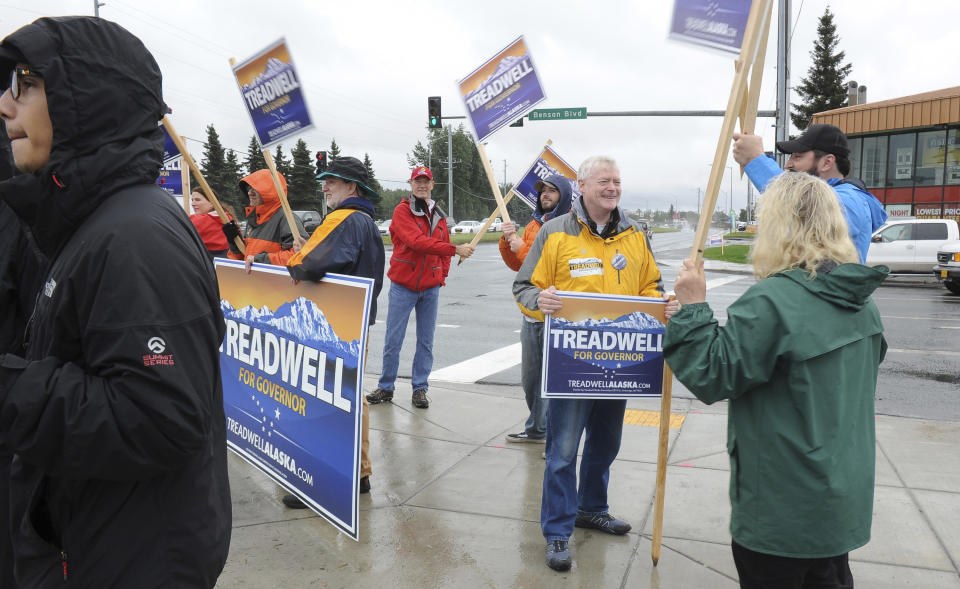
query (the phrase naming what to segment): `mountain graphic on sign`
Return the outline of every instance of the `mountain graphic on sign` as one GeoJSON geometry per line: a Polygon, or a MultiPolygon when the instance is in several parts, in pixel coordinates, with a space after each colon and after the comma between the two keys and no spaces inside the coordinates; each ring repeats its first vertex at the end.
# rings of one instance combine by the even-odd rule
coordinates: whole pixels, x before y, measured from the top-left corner
{"type": "Polygon", "coordinates": [[[292,65],[275,58],[268,58],[263,74],[260,74],[249,83],[242,85],[242,90],[245,91],[249,90],[253,87],[262,83],[285,71],[292,69],[292,65]]]}
{"type": "Polygon", "coordinates": [[[637,311],[632,313],[623,315],[613,320],[588,318],[580,321],[573,322],[560,318],[551,318],[551,325],[559,329],[583,328],[596,330],[617,331],[640,331],[648,333],[665,333],[665,325],[656,318],[649,314],[637,311]]]}
{"type": "Polygon", "coordinates": [[[299,297],[293,301],[282,304],[275,312],[266,306],[257,309],[250,305],[237,309],[228,302],[221,299],[221,308],[225,317],[264,330],[276,332],[333,356],[343,358],[346,366],[353,369],[360,354],[360,340],[344,341],[334,332],[322,310],[317,307],[312,301],[303,297],[299,297]]]}
{"type": "Polygon", "coordinates": [[[519,56],[507,56],[500,61],[495,71],[481,82],[472,90],[466,95],[467,100],[471,97],[478,91],[483,88],[492,80],[498,77],[526,58],[526,54],[519,56]]]}

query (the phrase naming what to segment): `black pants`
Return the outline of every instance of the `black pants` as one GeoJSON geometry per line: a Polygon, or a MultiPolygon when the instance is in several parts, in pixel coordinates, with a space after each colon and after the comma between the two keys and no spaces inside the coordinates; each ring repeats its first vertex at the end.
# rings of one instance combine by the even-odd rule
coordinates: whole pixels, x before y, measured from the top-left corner
{"type": "Polygon", "coordinates": [[[806,559],[776,556],[752,551],[732,542],[733,555],[739,576],[741,589],[854,589],[853,579],[849,566],[847,553],[835,557],[806,559]]]}

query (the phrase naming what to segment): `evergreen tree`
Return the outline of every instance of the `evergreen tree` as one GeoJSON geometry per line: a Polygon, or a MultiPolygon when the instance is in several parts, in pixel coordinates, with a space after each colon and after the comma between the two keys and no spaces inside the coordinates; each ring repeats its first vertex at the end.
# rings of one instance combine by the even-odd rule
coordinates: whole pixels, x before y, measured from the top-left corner
{"type": "Polygon", "coordinates": [[[278,144],[275,149],[273,155],[274,163],[278,172],[285,177],[288,183],[290,182],[290,174],[292,167],[291,163],[287,157],[283,152],[282,148],[282,144],[278,144]]]}
{"type": "MultiPolygon", "coordinates": [[[[221,200],[230,201],[237,191],[233,188],[237,185],[233,183],[231,187],[230,178],[227,172],[227,167],[225,150],[213,125],[206,126],[207,136],[200,164],[200,169],[207,182],[221,200]]],[[[192,181],[191,186],[197,186],[200,184],[192,181]]]]}
{"type": "Polygon", "coordinates": [[[332,138],[330,146],[328,152],[328,163],[334,161],[339,157],[341,152],[340,148],[336,142],[335,138],[332,138]]]}
{"type": "Polygon", "coordinates": [[[225,162],[224,181],[227,186],[226,192],[222,193],[223,197],[220,201],[224,204],[230,205],[233,209],[232,213],[236,217],[236,212],[242,209],[236,209],[237,205],[242,206],[246,204],[240,198],[238,187],[239,180],[244,176],[241,164],[238,160],[236,152],[232,149],[227,151],[225,162]]]}
{"type": "Polygon", "coordinates": [[[803,100],[803,104],[793,106],[795,112],[791,114],[791,120],[798,129],[803,130],[809,125],[814,114],[844,106],[847,98],[847,92],[845,81],[852,69],[852,64],[842,64],[845,58],[845,52],[837,50],[839,40],[831,11],[828,6],[819,20],[818,37],[810,54],[813,61],[808,71],[807,77],[802,79],[800,84],[794,88],[803,100]]]}
{"type": "Polygon", "coordinates": [[[293,208],[299,210],[317,210],[319,206],[317,196],[318,182],[315,177],[316,173],[315,161],[307,145],[303,140],[299,139],[290,153],[292,162],[290,173],[287,177],[290,203],[293,208]]]}
{"type": "Polygon", "coordinates": [[[244,160],[244,165],[248,175],[256,171],[267,167],[262,151],[257,140],[256,136],[252,136],[248,145],[246,156],[244,160]]]}

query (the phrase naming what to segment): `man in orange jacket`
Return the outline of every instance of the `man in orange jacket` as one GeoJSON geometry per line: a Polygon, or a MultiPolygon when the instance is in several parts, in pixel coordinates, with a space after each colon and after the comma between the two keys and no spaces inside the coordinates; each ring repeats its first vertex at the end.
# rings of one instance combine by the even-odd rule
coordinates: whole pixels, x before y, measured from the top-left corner
{"type": "MultiPolygon", "coordinates": [[[[503,223],[503,236],[499,243],[501,256],[508,267],[515,271],[520,269],[541,226],[547,221],[569,212],[572,200],[572,182],[567,178],[556,173],[536,183],[537,205],[532,219],[526,226],[522,238],[517,234],[515,223],[503,223]]],[[[542,361],[543,322],[523,315],[521,331],[521,380],[530,414],[526,422],[524,431],[506,435],[506,442],[524,442],[545,443],[547,400],[540,397],[540,389],[542,361]]]]}
{"type": "MultiPolygon", "coordinates": [[[[244,239],[246,251],[246,261],[268,264],[283,266],[294,254],[293,248],[294,238],[285,217],[281,211],[281,202],[272,180],[270,170],[262,169],[241,179],[239,185],[240,191],[249,198],[250,206],[245,208],[245,216],[247,223],[244,239]]],[[[234,237],[239,236],[239,229],[234,222],[223,224],[223,231],[230,247],[229,258],[240,260],[245,259],[234,244],[234,237]]],[[[299,218],[294,217],[298,232],[303,239],[309,238],[299,218]]],[[[287,188],[286,181],[283,175],[277,174],[285,192],[287,188]]]]}

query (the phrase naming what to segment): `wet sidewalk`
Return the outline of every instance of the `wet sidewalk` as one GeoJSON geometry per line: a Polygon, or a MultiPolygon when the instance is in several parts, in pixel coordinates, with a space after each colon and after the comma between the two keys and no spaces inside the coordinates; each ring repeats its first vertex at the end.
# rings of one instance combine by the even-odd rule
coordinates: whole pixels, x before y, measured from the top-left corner
{"type": "MultiPolygon", "coordinates": [[[[675,381],[662,551],[658,567],[653,568],[650,557],[658,430],[653,413],[659,411],[659,399],[629,402],[620,454],[612,469],[609,488],[611,512],[633,523],[633,531],[621,538],[577,528],[571,542],[574,566],[568,573],[558,573],[546,568],[539,517],[543,462],[540,444],[506,444],[504,434],[520,431],[527,411],[519,387],[431,384],[431,408],[422,411],[411,406],[409,383],[399,382],[394,402],[371,407],[372,492],[360,498],[360,542],[352,541],[312,512],[285,509],[280,488],[233,454],[229,459],[235,521],[230,556],[217,587],[387,587],[391,589],[579,587],[583,588],[738,588],[729,539],[728,462],[726,454],[726,402],[705,407],[675,381]]],[[[857,588],[960,589],[960,423],[877,416],[877,467],[872,542],[850,555],[857,588]]]]}

